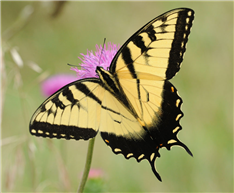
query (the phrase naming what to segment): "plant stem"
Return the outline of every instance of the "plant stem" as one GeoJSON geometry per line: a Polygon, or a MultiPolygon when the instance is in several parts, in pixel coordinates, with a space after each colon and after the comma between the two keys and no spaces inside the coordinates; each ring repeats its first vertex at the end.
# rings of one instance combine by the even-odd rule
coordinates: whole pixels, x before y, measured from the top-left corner
{"type": "Polygon", "coordinates": [[[78,193],[82,193],[84,189],[86,181],[87,181],[88,176],[91,164],[92,158],[94,144],[95,138],[96,137],[92,138],[89,142],[87,154],[86,159],[85,167],[83,172],[81,181],[79,185],[78,191],[77,191],[78,193]]]}

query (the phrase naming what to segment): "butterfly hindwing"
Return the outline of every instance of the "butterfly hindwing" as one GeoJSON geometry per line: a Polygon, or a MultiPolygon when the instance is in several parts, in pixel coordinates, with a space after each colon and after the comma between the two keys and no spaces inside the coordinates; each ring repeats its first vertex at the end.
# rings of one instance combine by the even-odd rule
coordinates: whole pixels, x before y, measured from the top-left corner
{"type": "MultiPolygon", "coordinates": [[[[132,124],[126,124],[126,120],[124,121],[112,122],[112,127],[109,123],[110,128],[114,129],[112,133],[109,129],[104,129],[101,133],[103,140],[111,147],[113,152],[117,154],[123,154],[126,159],[133,157],[139,162],[144,159],[148,160],[155,175],[161,182],[161,178],[155,167],[155,161],[157,157],[160,157],[159,148],[166,147],[169,151],[172,145],[178,145],[182,147],[191,155],[193,155],[188,148],[177,138],[177,134],[181,129],[180,120],[183,116],[183,112],[181,110],[182,100],[178,94],[177,89],[168,81],[156,81],[142,80],[139,85],[141,92],[141,97],[139,101],[138,95],[134,93],[134,89],[135,82],[124,84],[123,90],[124,90],[128,98],[134,106],[136,111],[139,115],[138,124],[134,123],[134,117],[130,113],[128,119],[132,120],[132,124]]],[[[114,111],[122,113],[126,115],[126,110],[120,102],[118,105],[113,105],[109,99],[108,106],[116,106],[117,110],[114,111]]]]}
{"type": "Polygon", "coordinates": [[[102,102],[102,106],[100,128],[100,133],[103,139],[107,145],[111,147],[113,152],[117,154],[123,154],[126,159],[133,157],[139,162],[144,159],[149,160],[153,170],[158,179],[162,180],[161,179],[155,168],[154,163],[155,158],[159,156],[158,150],[156,146],[155,142],[151,137],[151,136],[146,129],[133,115],[124,105],[121,101],[126,99],[119,100],[110,93],[109,92],[105,92],[102,102]],[[108,109],[109,106],[112,109],[108,109]]]}

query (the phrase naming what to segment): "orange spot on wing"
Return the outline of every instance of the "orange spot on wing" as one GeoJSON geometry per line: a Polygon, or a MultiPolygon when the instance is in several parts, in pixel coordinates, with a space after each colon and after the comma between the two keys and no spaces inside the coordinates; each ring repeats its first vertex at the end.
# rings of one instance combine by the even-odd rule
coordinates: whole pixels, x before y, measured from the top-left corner
{"type": "Polygon", "coordinates": [[[110,142],[106,139],[104,140],[108,143],[110,142]]]}
{"type": "Polygon", "coordinates": [[[174,92],[174,87],[171,87],[171,91],[174,92]]]}

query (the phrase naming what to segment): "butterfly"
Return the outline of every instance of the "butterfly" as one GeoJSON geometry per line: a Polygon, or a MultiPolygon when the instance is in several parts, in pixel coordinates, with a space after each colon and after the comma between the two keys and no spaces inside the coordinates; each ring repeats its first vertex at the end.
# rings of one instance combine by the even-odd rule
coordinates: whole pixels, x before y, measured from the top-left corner
{"type": "Polygon", "coordinates": [[[30,133],[36,136],[63,139],[87,140],[94,137],[100,132],[102,138],[115,154],[123,154],[126,159],[133,157],[139,162],[145,159],[149,162],[154,175],[161,181],[161,177],[156,170],[155,165],[156,158],[160,157],[159,150],[164,147],[169,150],[173,145],[182,146],[192,157],[192,154],[188,147],[178,139],[177,134],[182,128],[179,122],[183,115],[181,110],[182,100],[178,94],[177,90],[169,80],[180,70],[180,66],[186,49],[186,45],[194,17],[194,10],[186,8],[179,8],[167,12],[153,19],[141,28],[126,41],[113,58],[108,71],[99,66],[96,69],[99,78],[87,78],[75,81],[65,86],[44,101],[35,112],[32,117],[30,123],[30,133]]]}

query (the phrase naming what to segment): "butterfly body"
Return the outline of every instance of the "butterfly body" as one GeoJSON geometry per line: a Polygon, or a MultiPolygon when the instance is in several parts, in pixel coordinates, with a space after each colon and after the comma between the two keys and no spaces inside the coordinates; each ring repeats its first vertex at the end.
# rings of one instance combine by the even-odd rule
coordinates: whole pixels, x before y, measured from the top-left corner
{"type": "Polygon", "coordinates": [[[178,94],[177,89],[168,81],[179,71],[194,16],[193,9],[182,8],[172,10],[161,15],[152,20],[140,29],[127,40],[117,53],[113,59],[108,72],[101,67],[97,67],[96,71],[100,78],[89,78],[76,81],[67,85],[48,98],[35,112],[30,122],[30,134],[38,136],[56,138],[75,139],[77,140],[82,139],[86,140],[96,136],[99,131],[105,143],[109,146],[115,154],[123,154],[126,159],[133,157],[139,162],[144,159],[148,160],[156,177],[160,180],[162,180],[155,168],[155,159],[160,156],[159,149],[165,146],[169,151],[172,145],[177,145],[183,147],[191,156],[192,154],[186,145],[185,145],[177,138],[177,134],[182,128],[178,121],[184,116],[181,110],[182,100],[178,94]]]}
{"type": "Polygon", "coordinates": [[[105,88],[115,96],[119,96],[120,98],[121,93],[120,88],[115,78],[110,72],[105,70],[101,67],[98,66],[96,70],[96,72],[97,72],[102,83],[105,88]]]}

